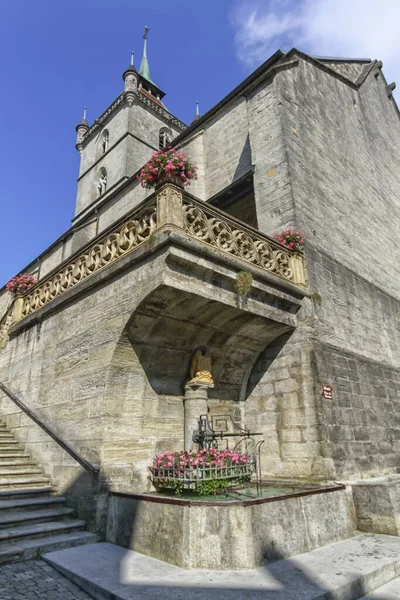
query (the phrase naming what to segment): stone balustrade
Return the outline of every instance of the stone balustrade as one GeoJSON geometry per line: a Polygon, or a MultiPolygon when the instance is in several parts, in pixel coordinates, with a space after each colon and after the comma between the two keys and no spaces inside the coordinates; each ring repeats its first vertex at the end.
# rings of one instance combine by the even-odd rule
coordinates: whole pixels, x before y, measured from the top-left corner
{"type": "Polygon", "coordinates": [[[99,236],[88,246],[62,263],[58,268],[39,281],[28,291],[12,303],[0,321],[0,348],[6,342],[10,327],[48,304],[69,290],[147,242],[155,232],[163,230],[178,231],[188,237],[238,259],[250,265],[260,268],[293,284],[304,286],[306,282],[303,255],[289,250],[256,230],[230,217],[224,212],[185,194],[179,187],[168,182],[132,211],[127,217],[99,236]]]}

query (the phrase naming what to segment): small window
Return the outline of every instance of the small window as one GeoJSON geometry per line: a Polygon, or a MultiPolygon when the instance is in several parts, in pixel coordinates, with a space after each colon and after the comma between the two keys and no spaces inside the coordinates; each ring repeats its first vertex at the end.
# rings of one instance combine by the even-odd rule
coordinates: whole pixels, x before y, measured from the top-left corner
{"type": "Polygon", "coordinates": [[[159,149],[164,149],[170,144],[171,140],[171,134],[170,130],[166,128],[162,128],[159,133],[159,149]]]}
{"type": "Polygon", "coordinates": [[[103,154],[107,152],[109,144],[109,134],[108,130],[104,130],[103,134],[102,135],[102,142],[101,140],[102,152],[103,154]]]}
{"type": "Polygon", "coordinates": [[[99,197],[104,194],[107,188],[107,173],[104,167],[102,167],[100,171],[99,177],[97,185],[97,197],[99,197]]]}

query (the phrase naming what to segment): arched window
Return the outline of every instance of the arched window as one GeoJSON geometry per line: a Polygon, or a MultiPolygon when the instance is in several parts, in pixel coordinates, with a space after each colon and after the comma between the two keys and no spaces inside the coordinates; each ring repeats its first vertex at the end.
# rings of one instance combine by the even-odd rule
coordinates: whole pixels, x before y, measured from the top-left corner
{"type": "Polygon", "coordinates": [[[97,197],[99,197],[103,194],[104,194],[107,188],[107,174],[106,170],[103,166],[100,170],[100,172],[97,185],[97,197]]]}
{"type": "Polygon", "coordinates": [[[103,155],[106,151],[107,152],[109,144],[109,134],[108,130],[104,130],[102,134],[102,138],[101,143],[102,151],[103,155]]]}
{"type": "Polygon", "coordinates": [[[171,135],[171,131],[167,128],[161,128],[159,134],[159,149],[164,149],[170,144],[172,136],[171,135]]]}

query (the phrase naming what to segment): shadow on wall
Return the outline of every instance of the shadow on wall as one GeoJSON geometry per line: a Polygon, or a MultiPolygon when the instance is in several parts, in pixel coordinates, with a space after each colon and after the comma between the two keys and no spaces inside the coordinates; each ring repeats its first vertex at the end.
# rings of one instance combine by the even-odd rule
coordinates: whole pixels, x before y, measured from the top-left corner
{"type": "Polygon", "coordinates": [[[253,391],[271,366],[281,351],[288,342],[293,333],[292,331],[282,334],[271,342],[259,356],[250,375],[247,386],[246,397],[250,396],[253,391]]]}
{"type": "Polygon", "coordinates": [[[100,539],[105,539],[108,514],[108,504],[110,487],[108,480],[100,473],[96,475],[83,470],[68,488],[64,490],[62,495],[66,498],[67,507],[74,508],[79,519],[85,520],[87,530],[98,535],[100,539]]]}
{"type": "Polygon", "coordinates": [[[251,152],[250,138],[248,133],[239,160],[238,164],[236,168],[232,179],[232,183],[238,179],[247,172],[248,172],[252,165],[251,152]]]}

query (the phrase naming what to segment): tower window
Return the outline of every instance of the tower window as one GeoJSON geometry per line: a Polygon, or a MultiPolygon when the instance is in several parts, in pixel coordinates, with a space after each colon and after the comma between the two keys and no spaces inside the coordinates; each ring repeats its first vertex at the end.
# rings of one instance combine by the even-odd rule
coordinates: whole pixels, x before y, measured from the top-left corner
{"type": "Polygon", "coordinates": [[[97,185],[97,197],[99,197],[103,194],[104,194],[107,188],[107,173],[104,167],[102,167],[100,171],[99,177],[97,185]]]}
{"type": "Polygon", "coordinates": [[[162,128],[159,133],[159,149],[164,149],[170,144],[171,140],[171,131],[167,128],[162,128]]]}
{"type": "Polygon", "coordinates": [[[102,147],[102,151],[103,155],[106,151],[107,152],[109,144],[109,134],[108,130],[104,130],[103,134],[102,135],[102,143],[101,141],[102,147]]]}

